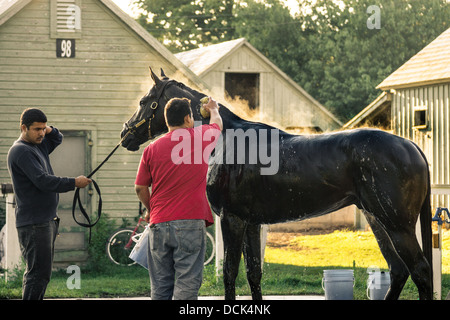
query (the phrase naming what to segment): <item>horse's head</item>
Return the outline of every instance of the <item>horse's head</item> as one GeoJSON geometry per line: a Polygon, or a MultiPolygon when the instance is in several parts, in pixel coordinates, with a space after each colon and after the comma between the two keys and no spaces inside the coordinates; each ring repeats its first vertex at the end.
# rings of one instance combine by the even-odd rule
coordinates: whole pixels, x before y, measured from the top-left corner
{"type": "Polygon", "coordinates": [[[191,106],[195,120],[201,120],[206,121],[200,115],[198,106],[203,95],[193,90],[174,80],[169,80],[161,69],[161,79],[157,77],[150,68],[150,73],[154,83],[150,90],[140,101],[139,107],[129,120],[125,123],[121,134],[122,140],[122,146],[131,151],[137,151],[140,145],[168,131],[164,116],[164,109],[167,102],[172,98],[188,98],[191,102],[191,106]]]}

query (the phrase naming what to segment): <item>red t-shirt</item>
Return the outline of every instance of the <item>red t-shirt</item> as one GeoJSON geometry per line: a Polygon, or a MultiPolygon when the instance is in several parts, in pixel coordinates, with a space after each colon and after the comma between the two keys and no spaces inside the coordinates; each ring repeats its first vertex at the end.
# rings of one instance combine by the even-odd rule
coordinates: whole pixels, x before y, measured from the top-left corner
{"type": "Polygon", "coordinates": [[[150,144],[144,150],[138,170],[135,185],[151,186],[150,209],[150,223],[158,223],[176,220],[189,219],[200,219],[205,220],[207,226],[213,224],[213,217],[206,196],[206,178],[208,167],[208,160],[220,134],[220,130],[218,124],[212,124],[186,129],[177,129],[168,133],[150,144]]]}

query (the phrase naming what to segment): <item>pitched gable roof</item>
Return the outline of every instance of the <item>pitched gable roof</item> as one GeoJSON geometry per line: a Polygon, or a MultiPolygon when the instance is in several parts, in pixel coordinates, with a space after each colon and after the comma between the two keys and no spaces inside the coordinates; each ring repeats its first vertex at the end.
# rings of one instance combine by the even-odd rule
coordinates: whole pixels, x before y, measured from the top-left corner
{"type": "Polygon", "coordinates": [[[259,51],[254,47],[244,38],[240,38],[238,39],[224,42],[195,49],[188,51],[175,54],[175,56],[179,59],[188,67],[198,75],[202,76],[210,71],[219,63],[243,46],[249,49],[277,74],[298,91],[300,92],[308,99],[319,109],[334,121],[337,125],[342,126],[342,122],[326,108],[322,105],[300,86],[259,51]]]}
{"type": "Polygon", "coordinates": [[[9,1],[1,1],[0,4],[0,26],[8,20],[18,12],[25,6],[32,1],[30,0],[22,0],[24,1],[16,0],[11,0],[9,1]]]}
{"type": "Polygon", "coordinates": [[[377,86],[378,89],[384,90],[417,86],[450,81],[450,28],[449,28],[409,60],[377,86]]]}
{"type": "Polygon", "coordinates": [[[238,39],[224,42],[217,44],[207,46],[175,54],[175,56],[179,59],[194,72],[198,75],[202,75],[208,71],[216,64],[222,59],[227,56],[245,43],[245,38],[240,38],[238,39]]]}

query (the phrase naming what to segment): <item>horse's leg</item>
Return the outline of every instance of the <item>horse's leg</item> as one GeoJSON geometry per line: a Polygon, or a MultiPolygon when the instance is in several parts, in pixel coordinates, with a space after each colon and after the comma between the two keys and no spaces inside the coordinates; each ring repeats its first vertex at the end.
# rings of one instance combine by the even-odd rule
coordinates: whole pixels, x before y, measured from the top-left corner
{"type": "Polygon", "coordinates": [[[390,271],[391,280],[390,287],[385,297],[386,300],[397,300],[409,276],[409,272],[405,265],[396,252],[392,245],[391,241],[385,231],[379,223],[375,220],[371,214],[364,212],[365,216],[374,234],[380,248],[380,250],[386,260],[389,267],[390,271]]]}
{"type": "Polygon", "coordinates": [[[230,214],[221,214],[221,224],[224,247],[223,276],[225,291],[225,300],[235,300],[235,283],[238,272],[243,246],[243,241],[246,225],[241,219],[234,215],[230,214]]]}
{"type": "Polygon", "coordinates": [[[261,246],[260,237],[261,225],[248,225],[245,234],[243,251],[247,270],[247,276],[248,282],[250,286],[251,291],[253,300],[262,300],[261,286],[260,285],[262,275],[261,264],[261,246]]]}
{"type": "Polygon", "coordinates": [[[371,167],[361,166],[361,182],[358,186],[358,196],[361,205],[366,211],[370,212],[383,228],[390,240],[393,248],[405,265],[418,289],[420,299],[433,299],[431,268],[417,240],[415,230],[417,221],[427,194],[428,178],[427,168],[422,159],[417,160],[412,152],[409,153],[400,148],[396,153],[402,153],[405,160],[398,160],[398,163],[386,161],[378,163],[374,161],[371,167]],[[406,159],[410,164],[406,165],[406,159]]]}
{"type": "MultiPolygon", "coordinates": [[[[415,230],[415,223],[420,210],[420,205],[415,204],[416,199],[409,199],[405,195],[404,201],[400,201],[395,196],[384,194],[382,198],[379,194],[375,196],[376,200],[366,198],[366,203],[363,207],[373,214],[378,221],[382,225],[390,240],[395,251],[406,266],[412,278],[418,289],[420,299],[433,299],[432,285],[431,268],[421,249],[416,237],[415,230]]],[[[374,196],[377,193],[373,192],[374,196]]]]}
{"type": "Polygon", "coordinates": [[[414,227],[401,229],[403,228],[396,229],[390,226],[386,230],[397,253],[406,265],[411,275],[412,280],[417,286],[419,293],[419,298],[429,300],[433,299],[431,270],[430,266],[423,253],[417,240],[414,227]]]}

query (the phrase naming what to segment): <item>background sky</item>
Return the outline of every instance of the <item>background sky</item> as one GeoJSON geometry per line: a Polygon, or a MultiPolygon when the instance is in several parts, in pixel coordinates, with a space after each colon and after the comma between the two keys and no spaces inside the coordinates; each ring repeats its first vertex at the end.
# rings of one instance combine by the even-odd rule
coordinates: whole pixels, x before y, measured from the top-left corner
{"type": "Polygon", "coordinates": [[[129,14],[129,15],[134,16],[133,9],[132,11],[130,4],[135,1],[133,0],[113,0],[113,2],[117,4],[121,9],[129,14]]]}
{"type": "MultiPolygon", "coordinates": [[[[134,2],[136,0],[113,0],[122,10],[126,12],[130,15],[134,17],[138,16],[136,15],[138,14],[134,11],[132,9],[130,5],[130,4],[134,2]]],[[[293,8],[297,7],[298,0],[285,0],[285,1],[289,7],[295,11],[295,9],[293,8]]]]}

